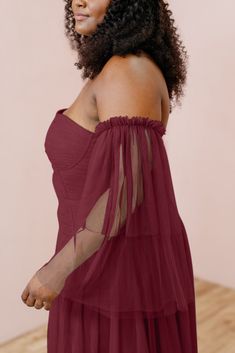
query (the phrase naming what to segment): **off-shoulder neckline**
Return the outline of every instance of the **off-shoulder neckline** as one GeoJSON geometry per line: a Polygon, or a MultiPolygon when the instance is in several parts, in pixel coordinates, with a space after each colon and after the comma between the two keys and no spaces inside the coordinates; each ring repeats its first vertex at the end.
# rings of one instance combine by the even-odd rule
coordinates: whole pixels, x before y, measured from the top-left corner
{"type": "Polygon", "coordinates": [[[150,126],[159,128],[162,135],[166,133],[166,128],[164,124],[160,120],[152,119],[147,116],[134,116],[130,117],[127,115],[122,115],[110,116],[108,120],[98,122],[98,123],[95,128],[95,131],[92,131],[86,128],[79,124],[64,113],[64,111],[68,108],[62,108],[58,110],[57,109],[56,116],[62,117],[68,121],[69,121],[74,124],[77,128],[91,135],[91,136],[95,135],[99,132],[106,128],[110,127],[114,125],[121,125],[125,124],[128,125],[143,124],[146,126],[150,126]]]}

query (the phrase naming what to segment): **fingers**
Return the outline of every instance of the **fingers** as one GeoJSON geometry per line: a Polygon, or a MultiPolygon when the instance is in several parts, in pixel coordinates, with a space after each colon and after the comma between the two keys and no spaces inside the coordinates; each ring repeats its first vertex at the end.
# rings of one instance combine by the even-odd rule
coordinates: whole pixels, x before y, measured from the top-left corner
{"type": "Polygon", "coordinates": [[[21,298],[23,302],[26,302],[27,299],[29,294],[29,290],[28,285],[24,290],[21,295],[21,298]]]}
{"type": "Polygon", "coordinates": [[[43,302],[45,303],[44,308],[46,310],[50,310],[51,308],[51,302],[43,302]]]}
{"type": "Polygon", "coordinates": [[[34,306],[35,300],[36,298],[30,293],[25,303],[26,305],[30,307],[34,306]]]}
{"type": "Polygon", "coordinates": [[[46,310],[50,310],[51,306],[52,303],[59,293],[56,292],[48,287],[44,285],[42,285],[37,276],[38,275],[34,275],[29,282],[21,295],[21,299],[27,306],[31,307],[35,307],[36,309],[40,309],[44,306],[45,311],[46,310]]]}
{"type": "Polygon", "coordinates": [[[35,307],[35,309],[40,309],[44,307],[45,310],[50,310],[52,302],[51,304],[51,302],[48,298],[43,300],[42,298],[37,298],[31,294],[30,293],[25,302],[26,305],[30,307],[35,307]]]}
{"type": "Polygon", "coordinates": [[[41,299],[37,299],[31,295],[29,295],[26,301],[26,305],[30,307],[35,307],[35,309],[40,309],[44,307],[45,310],[50,310],[51,306],[51,302],[50,301],[46,301],[41,299]]]}
{"type": "Polygon", "coordinates": [[[35,308],[37,309],[41,309],[43,307],[44,303],[41,299],[36,299],[34,305],[35,308]]]}
{"type": "Polygon", "coordinates": [[[22,301],[28,306],[31,307],[35,307],[35,309],[40,309],[44,307],[45,310],[50,310],[52,302],[53,297],[51,298],[43,296],[39,291],[36,292],[30,291],[28,284],[22,293],[21,296],[22,301]]]}

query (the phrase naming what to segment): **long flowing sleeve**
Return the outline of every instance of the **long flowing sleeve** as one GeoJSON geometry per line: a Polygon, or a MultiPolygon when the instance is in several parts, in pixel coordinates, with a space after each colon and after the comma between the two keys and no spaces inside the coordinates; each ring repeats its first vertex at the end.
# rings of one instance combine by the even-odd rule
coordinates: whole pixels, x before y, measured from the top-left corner
{"type": "Polygon", "coordinates": [[[146,311],[160,312],[166,302],[172,302],[170,309],[185,308],[188,300],[194,296],[187,264],[188,258],[182,250],[189,251],[186,241],[185,231],[177,209],[168,162],[162,136],[166,132],[162,122],[139,116],[116,116],[98,124],[94,136],[95,140],[87,170],[86,178],[76,218],[76,231],[66,244],[41,268],[37,272],[38,278],[42,284],[68,297],[85,302],[104,312],[126,312],[145,307],[146,311]],[[133,302],[127,293],[139,288],[139,293],[133,302]],[[188,285],[188,292],[183,291],[186,281],[188,285]],[[149,288],[150,297],[146,297],[149,288]]]}

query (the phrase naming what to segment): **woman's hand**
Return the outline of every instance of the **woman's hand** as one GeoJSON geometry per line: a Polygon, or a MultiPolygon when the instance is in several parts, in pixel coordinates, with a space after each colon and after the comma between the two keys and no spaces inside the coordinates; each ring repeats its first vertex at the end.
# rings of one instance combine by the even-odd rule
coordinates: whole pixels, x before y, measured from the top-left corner
{"type": "Polygon", "coordinates": [[[36,274],[35,274],[29,282],[22,293],[21,298],[22,300],[27,306],[34,307],[37,309],[41,309],[43,306],[45,310],[50,310],[51,306],[51,305],[54,300],[54,299],[60,294],[41,284],[41,283],[38,278],[36,274]]]}

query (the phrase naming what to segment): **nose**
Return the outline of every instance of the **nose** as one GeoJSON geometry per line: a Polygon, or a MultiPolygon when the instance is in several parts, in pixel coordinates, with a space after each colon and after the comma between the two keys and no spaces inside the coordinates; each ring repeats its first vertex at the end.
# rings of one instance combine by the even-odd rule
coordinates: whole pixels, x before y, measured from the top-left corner
{"type": "Polygon", "coordinates": [[[84,6],[82,7],[86,6],[87,1],[85,0],[78,0],[77,2],[76,0],[76,5],[79,6],[84,6]]]}

